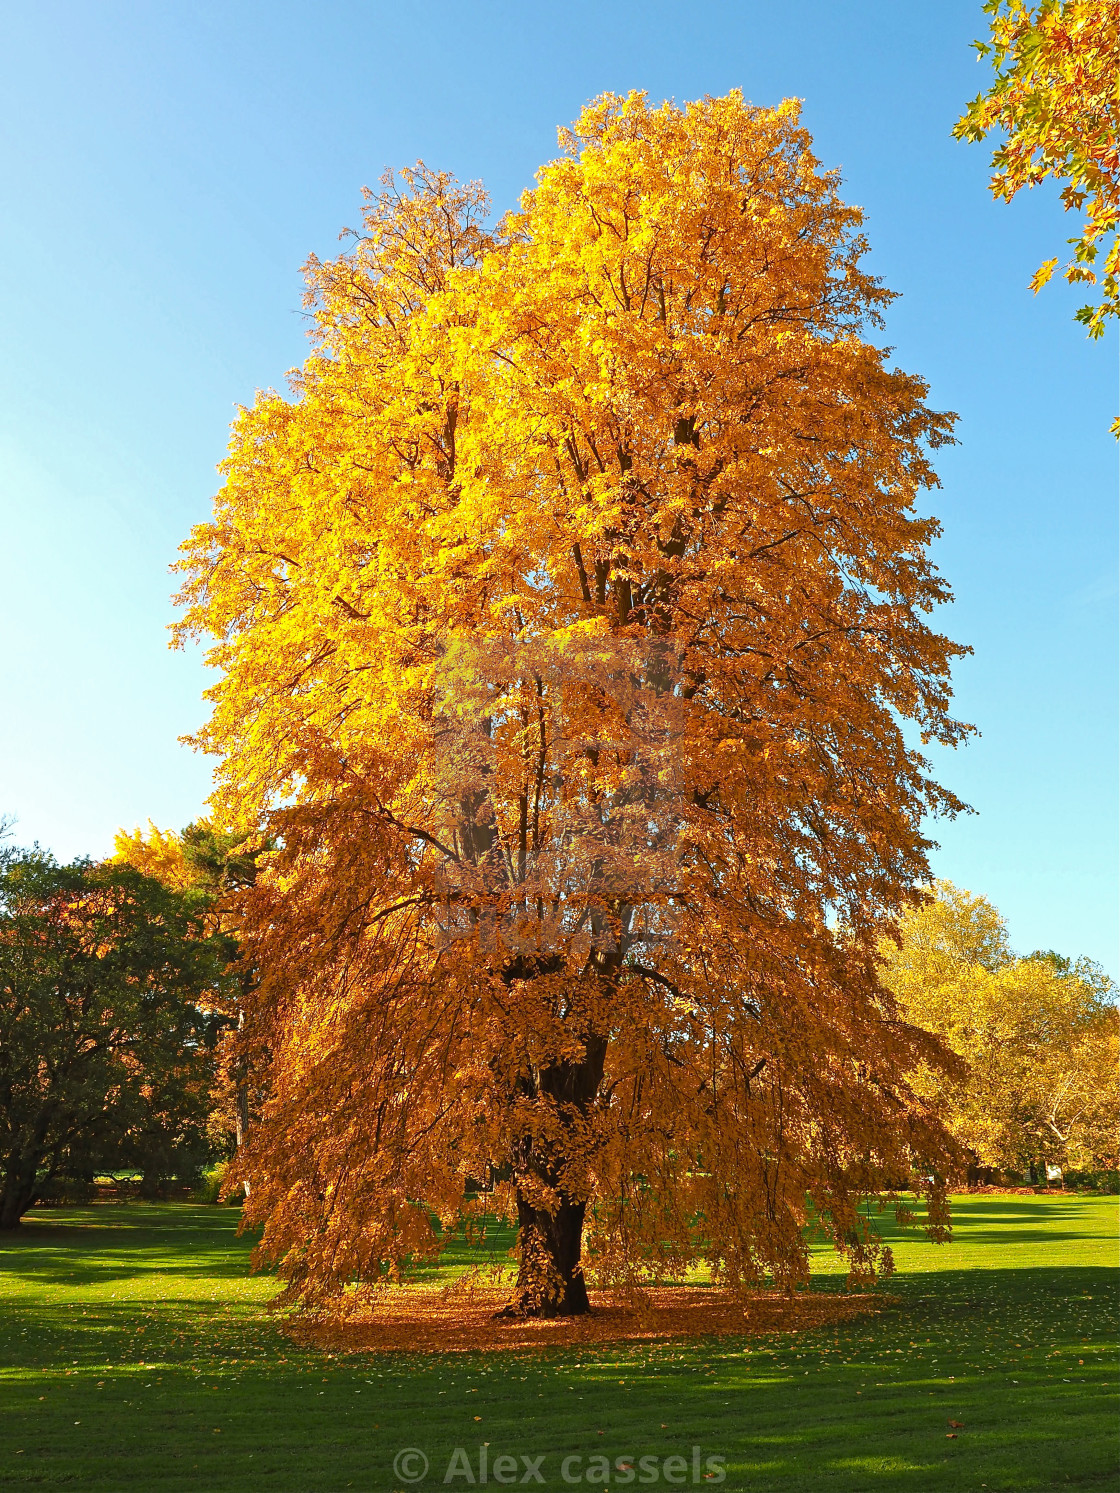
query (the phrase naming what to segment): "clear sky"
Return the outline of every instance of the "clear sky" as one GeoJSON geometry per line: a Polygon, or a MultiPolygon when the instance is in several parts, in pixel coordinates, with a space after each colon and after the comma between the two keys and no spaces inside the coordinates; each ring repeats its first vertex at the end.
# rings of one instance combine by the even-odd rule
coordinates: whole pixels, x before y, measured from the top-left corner
{"type": "Polygon", "coordinates": [[[40,1],[6,10],[1,105],[2,153],[0,428],[0,808],[17,815],[16,836],[65,856],[106,853],[117,825],[182,826],[203,809],[210,765],[176,741],[202,719],[205,673],[197,657],[167,652],[169,562],[190,525],[206,514],[233,409],[305,356],[299,266],[310,251],[329,255],[384,167],[417,160],[485,181],[503,211],[556,149],[555,130],[600,91],[638,89],[682,100],[739,87],[760,105],[797,95],[823,163],[843,169],[846,196],[866,209],[875,271],[900,293],[885,334],[900,365],[931,380],[933,405],[958,411],[960,445],[939,458],[944,488],[933,499],[946,531],[937,554],[958,595],[942,626],[976,651],[958,670],[958,707],[984,734],[937,766],[978,814],[937,828],[936,872],[990,897],[1007,914],[1014,946],[1092,955],[1116,976],[1116,448],[1106,429],[1116,407],[1116,334],[1090,345],[1070,315],[1079,298],[1058,282],[1033,298],[1028,277],[1075,232],[1049,188],[997,205],[986,192],[988,151],[951,140],[952,122],[987,79],[968,43],[983,30],[980,0],[577,0],[364,0],[40,1]]]}

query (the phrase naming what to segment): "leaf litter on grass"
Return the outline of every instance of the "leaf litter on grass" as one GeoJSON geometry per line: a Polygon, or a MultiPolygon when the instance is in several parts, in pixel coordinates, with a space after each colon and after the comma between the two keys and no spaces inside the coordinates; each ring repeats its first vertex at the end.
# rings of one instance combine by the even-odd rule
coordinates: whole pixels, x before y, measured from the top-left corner
{"type": "MultiPolygon", "coordinates": [[[[474,1429],[493,1444],[519,1436],[534,1450],[581,1449],[581,1437],[632,1452],[636,1436],[667,1455],[696,1436],[728,1452],[728,1488],[781,1493],[888,1493],[960,1493],[963,1488],[1028,1490],[1099,1482],[1115,1472],[1113,1341],[1114,1209],[1103,1200],[1068,1202],[1040,1198],[1023,1218],[970,1214],[971,1199],[961,1200],[957,1244],[944,1248],[892,1240],[901,1266],[877,1312],[803,1327],[707,1337],[645,1337],[529,1347],[518,1353],[329,1351],[285,1335],[288,1319],[264,1312],[274,1283],[244,1277],[246,1245],[231,1238],[231,1219],[213,1219],[226,1248],[206,1248],[203,1228],[184,1229],[186,1210],[150,1210],[156,1271],[133,1249],[124,1268],[103,1252],[96,1270],[80,1269],[84,1214],[69,1217],[65,1249],[44,1257],[45,1237],[0,1249],[0,1341],[6,1422],[0,1429],[0,1479],[18,1487],[68,1482],[88,1493],[249,1493],[260,1486],[265,1451],[277,1487],[329,1493],[353,1487],[391,1487],[392,1452],[422,1429],[434,1461],[474,1429]]],[[[846,1296],[827,1270],[819,1288],[798,1296],[846,1296]]]]}
{"type": "Polygon", "coordinates": [[[685,1286],[647,1288],[639,1303],[621,1293],[592,1291],[590,1315],[529,1320],[496,1316],[509,1294],[497,1288],[459,1296],[436,1290],[405,1286],[384,1290],[378,1311],[340,1321],[295,1319],[289,1330],[300,1343],[347,1352],[483,1352],[581,1346],[585,1344],[805,1331],[878,1313],[893,1300],[882,1294],[802,1291],[794,1294],[760,1293],[745,1297],[729,1292],[685,1286]]]}

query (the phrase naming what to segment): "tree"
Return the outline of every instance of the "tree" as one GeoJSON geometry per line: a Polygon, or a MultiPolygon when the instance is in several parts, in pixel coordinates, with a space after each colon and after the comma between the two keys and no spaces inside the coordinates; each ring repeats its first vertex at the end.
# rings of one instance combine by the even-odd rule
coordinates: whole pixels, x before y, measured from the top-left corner
{"type": "Polygon", "coordinates": [[[205,1054],[208,1022],[199,1004],[219,988],[223,969],[217,952],[182,899],[132,868],[79,861],[62,867],[42,851],[8,850],[0,863],[0,1228],[12,1229],[55,1176],[105,1161],[109,1148],[123,1149],[125,1162],[159,1168],[162,1159],[191,1139],[200,1063],[205,1054]]]}
{"type": "Polygon", "coordinates": [[[258,857],[267,846],[252,848],[241,835],[221,831],[204,817],[188,825],[181,834],[161,830],[149,819],[148,830],[118,831],[115,840],[115,860],[156,878],[169,889],[182,893],[201,912],[210,935],[217,940],[226,963],[237,977],[226,982],[223,1011],[213,1013],[216,1026],[222,1029],[217,1041],[217,1074],[209,1125],[224,1146],[231,1144],[235,1150],[244,1144],[250,1121],[250,1077],[247,1058],[240,1048],[244,1001],[254,982],[254,971],[240,962],[236,917],[231,911],[230,894],[251,886],[256,880],[258,857]]]}
{"type": "Polygon", "coordinates": [[[1043,1177],[1046,1162],[1071,1167],[1115,1167],[1120,1106],[1116,1072],[1117,1026],[1116,990],[1099,968],[1087,961],[1074,962],[1048,951],[1017,959],[1010,949],[1003,920],[989,901],[940,881],[930,904],[903,916],[900,947],[889,949],[887,979],[910,1019],[942,1037],[967,1065],[963,1075],[947,1084],[943,1073],[927,1073],[916,1081],[931,1097],[941,1091],[951,1128],[979,1165],[1043,1177]]]}
{"type": "Polygon", "coordinates": [[[150,1199],[162,1197],[173,1180],[195,1184],[212,1156],[211,1117],[217,1034],[211,1012],[197,1011],[194,1032],[177,1053],[152,1054],[143,1066],[139,1084],[118,1094],[104,1124],[95,1125],[72,1140],[58,1173],[64,1178],[93,1179],[97,1174],[140,1173],[139,1196],[150,1199]]]}
{"type": "MultiPolygon", "coordinates": [[[[974,43],[981,57],[991,57],[996,76],[990,91],[977,95],[955,127],[956,138],[979,141],[998,128],[1007,138],[993,153],[991,189],[995,197],[1009,202],[1022,187],[1034,187],[1049,177],[1064,181],[1061,197],[1065,210],[1086,210],[1082,233],[1070,241],[1075,255],[1063,272],[1069,282],[1101,286],[1098,304],[1083,306],[1076,314],[1093,338],[1103,335],[1106,318],[1120,314],[1120,241],[1116,237],[1120,214],[1120,9],[1108,0],[1043,0],[1037,5],[1018,0],[987,0],[983,10],[990,16],[991,40],[974,43]]],[[[1031,282],[1035,292],[1049,280],[1058,262],[1057,256],[1042,264],[1031,282]]]]}
{"type": "Polygon", "coordinates": [[[927,557],[938,526],[914,507],[952,420],[925,407],[926,387],[864,338],[890,296],[861,267],[860,219],[813,157],[794,104],[754,109],[736,93],[679,108],[609,95],[590,105],[516,212],[490,232],[484,191],[418,166],[367,199],[362,236],[335,261],[307,265],[316,346],[286,398],[268,391],[236,420],[214,515],[185,545],[182,634],[212,637],[213,713],[197,742],[220,757],[216,812],[277,846],[242,905],[242,927],[260,983],[246,1004],[246,1040],[269,1059],[270,1098],[242,1163],[254,1179],[249,1211],[296,1297],[320,1302],[356,1280],[378,1283],[439,1248],[473,1178],[518,1222],[519,1276],[511,1312],[548,1314],[586,1311],[585,1265],[607,1282],[678,1273],[702,1258],[730,1285],[804,1276],[807,1196],[859,1272],[890,1263],[864,1225],[860,1198],[932,1172],[932,1228],[940,1230],[952,1139],[904,1079],[917,1062],[939,1063],[939,1044],[905,1023],[878,977],[878,938],[927,872],[922,814],[959,808],[904,737],[904,721],[948,745],[965,731],[948,712],[951,645],[924,618],[949,592],[927,557]]]}

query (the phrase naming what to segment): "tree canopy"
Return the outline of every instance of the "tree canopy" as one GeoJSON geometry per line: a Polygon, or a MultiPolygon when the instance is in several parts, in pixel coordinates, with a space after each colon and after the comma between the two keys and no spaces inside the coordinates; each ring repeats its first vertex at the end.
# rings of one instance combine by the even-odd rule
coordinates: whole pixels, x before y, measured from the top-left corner
{"type": "Polygon", "coordinates": [[[200,1138],[208,1106],[209,1070],[200,1060],[211,1038],[206,1009],[217,997],[224,974],[221,954],[182,898],[130,867],[84,862],[60,865],[42,851],[7,850],[0,858],[0,1228],[13,1228],[56,1175],[97,1165],[139,1165],[143,1170],[169,1168],[185,1140],[200,1138]]]}
{"type": "Polygon", "coordinates": [[[208,1119],[209,1136],[218,1150],[227,1153],[243,1143],[258,1096],[252,1089],[248,1060],[241,1041],[244,997],[254,984],[254,971],[242,958],[233,895],[255,883],[258,860],[267,843],[248,844],[243,835],[218,829],[210,819],[201,818],[186,826],[181,833],[162,830],[149,819],[147,830],[117,831],[114,861],[137,869],[183,897],[203,922],[214,945],[228,966],[220,1003],[214,1010],[215,1058],[208,1119]]]}
{"type": "Polygon", "coordinates": [[[263,1246],[305,1301],[390,1276],[439,1246],[473,1183],[519,1222],[518,1312],[585,1310],[584,1264],[608,1282],[683,1272],[701,1258],[730,1284],[804,1276],[807,1197],[859,1272],[886,1263],[858,1208],[861,1197],[928,1175],[935,1233],[954,1142],[905,1076],[941,1060],[939,1043],[905,1021],[879,978],[879,937],[928,872],[922,816],[959,808],[906,734],[954,745],[966,730],[949,712],[952,645],[927,620],[950,593],[928,558],[938,525],[916,505],[953,420],[926,407],[926,386],[868,339],[891,295],[864,269],[860,215],[815,159],[794,103],[756,109],[735,94],[678,107],[607,94],[586,109],[513,214],[491,227],[484,190],[418,165],[367,196],[363,228],[348,253],[306,266],[315,347],[285,396],[268,390],[236,419],[214,515],[185,545],[182,635],[209,635],[218,679],[199,744],[217,755],[221,820],[276,841],[262,877],[243,897],[242,927],[261,982],[246,1004],[246,1039],[270,1060],[270,1100],[242,1161],[263,1246]]]}
{"type": "MultiPolygon", "coordinates": [[[[973,100],[953,131],[959,138],[978,141],[997,129],[1006,137],[993,153],[992,194],[1009,202],[1022,187],[1032,187],[1051,177],[1064,183],[1060,197],[1066,210],[1085,210],[1082,232],[1070,241],[1075,253],[1063,272],[1069,282],[1100,286],[1099,299],[1076,312],[1093,338],[1103,335],[1107,318],[1120,314],[1120,160],[1120,7],[1108,0],[1042,0],[1038,5],[1019,0],[988,0],[983,9],[990,17],[990,41],[975,43],[981,57],[989,57],[996,76],[990,89],[973,100]]],[[[1036,291],[1049,280],[1059,261],[1056,256],[1040,266],[1031,283],[1036,291]]]]}
{"type": "Polygon", "coordinates": [[[900,947],[889,949],[887,979],[910,1019],[944,1038],[966,1065],[953,1080],[940,1071],[917,1078],[918,1086],[932,1097],[939,1093],[952,1129],[980,1165],[1040,1177],[1047,1162],[1077,1169],[1116,1168],[1120,1136],[1116,992],[1110,980],[1089,961],[1072,962],[1047,950],[1019,959],[1011,952],[1003,919],[989,901],[940,881],[931,904],[903,916],[900,947]]]}

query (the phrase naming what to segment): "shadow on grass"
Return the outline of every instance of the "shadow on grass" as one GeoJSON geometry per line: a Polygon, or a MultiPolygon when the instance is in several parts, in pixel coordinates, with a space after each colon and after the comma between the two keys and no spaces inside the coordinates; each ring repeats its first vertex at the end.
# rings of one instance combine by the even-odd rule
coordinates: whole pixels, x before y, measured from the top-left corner
{"type": "MultiPolygon", "coordinates": [[[[1095,1209],[1097,1224],[1091,1224],[1085,1204],[1108,1203],[1106,1198],[1085,1199],[1074,1195],[1039,1194],[1024,1196],[957,1196],[952,1199],[951,1214],[953,1244],[936,1246],[938,1252],[951,1252],[954,1244],[983,1248],[1032,1245],[1056,1246],[1072,1241],[1082,1244],[1116,1239],[1116,1210],[1107,1206],[1095,1209]]],[[[886,1243],[893,1245],[925,1245],[924,1225],[927,1211],[923,1200],[907,1200],[914,1220],[904,1228],[895,1221],[893,1205],[866,1208],[867,1216],[886,1243]]],[[[811,1224],[809,1238],[818,1247],[828,1242],[823,1229],[811,1224]]],[[[973,1268],[987,1268],[986,1264],[973,1261],[973,1268]]]]}
{"type": "Polygon", "coordinates": [[[102,1286],[146,1276],[243,1278],[255,1234],[238,1235],[241,1211],[217,1207],[128,1203],[103,1205],[84,1209],[34,1209],[17,1230],[0,1234],[0,1273],[11,1279],[21,1279],[40,1287],[102,1286]]]}
{"type": "Polygon", "coordinates": [[[1039,1197],[1004,1197],[985,1195],[977,1198],[954,1198],[952,1211],[955,1228],[967,1229],[967,1243],[979,1245],[1005,1244],[1013,1237],[1015,1244],[1036,1243],[1057,1243],[1064,1240],[1110,1239],[1115,1236],[1114,1220],[1102,1213],[1100,1226],[1094,1229],[1086,1225],[1084,1208],[1080,1199],[1046,1195],[1039,1197]],[[1040,1200],[1045,1209],[1040,1218],[1040,1200]]]}
{"type": "MultiPolygon", "coordinates": [[[[1078,1238],[1091,1240],[1096,1264],[1068,1263],[1069,1206],[1062,1200],[982,1198],[958,1200],[961,1242],[983,1249],[899,1252],[904,1265],[884,1289],[892,1299],[876,1317],[797,1332],[638,1344],[589,1344],[505,1355],[326,1355],[297,1347],[262,1309],[270,1289],[245,1280],[249,1247],[233,1210],[141,1204],[35,1214],[27,1229],[0,1243],[0,1358],[5,1363],[0,1421],[0,1485],[15,1488],[75,1486],[87,1493],[323,1493],[395,1488],[393,1459],[400,1447],[422,1446],[432,1462],[427,1486],[440,1485],[455,1447],[468,1447],[477,1468],[480,1449],[544,1456],[549,1488],[559,1488],[561,1457],[574,1454],[584,1475],[601,1452],[691,1456],[694,1444],[727,1458],[727,1489],[760,1493],[961,1493],[965,1490],[1105,1489],[1115,1483],[1114,1334],[1116,1278],[1098,1231],[1110,1221],[1086,1208],[1078,1238]],[[1014,1265],[1001,1246],[1037,1237],[1033,1257],[1014,1265]],[[1054,1246],[1054,1259],[1039,1259],[1038,1244],[1054,1246]]],[[[450,1272],[504,1258],[512,1233],[492,1228],[481,1247],[454,1240],[441,1267],[450,1272]]],[[[843,1292],[843,1278],[818,1276],[817,1290],[843,1292]]]]}

